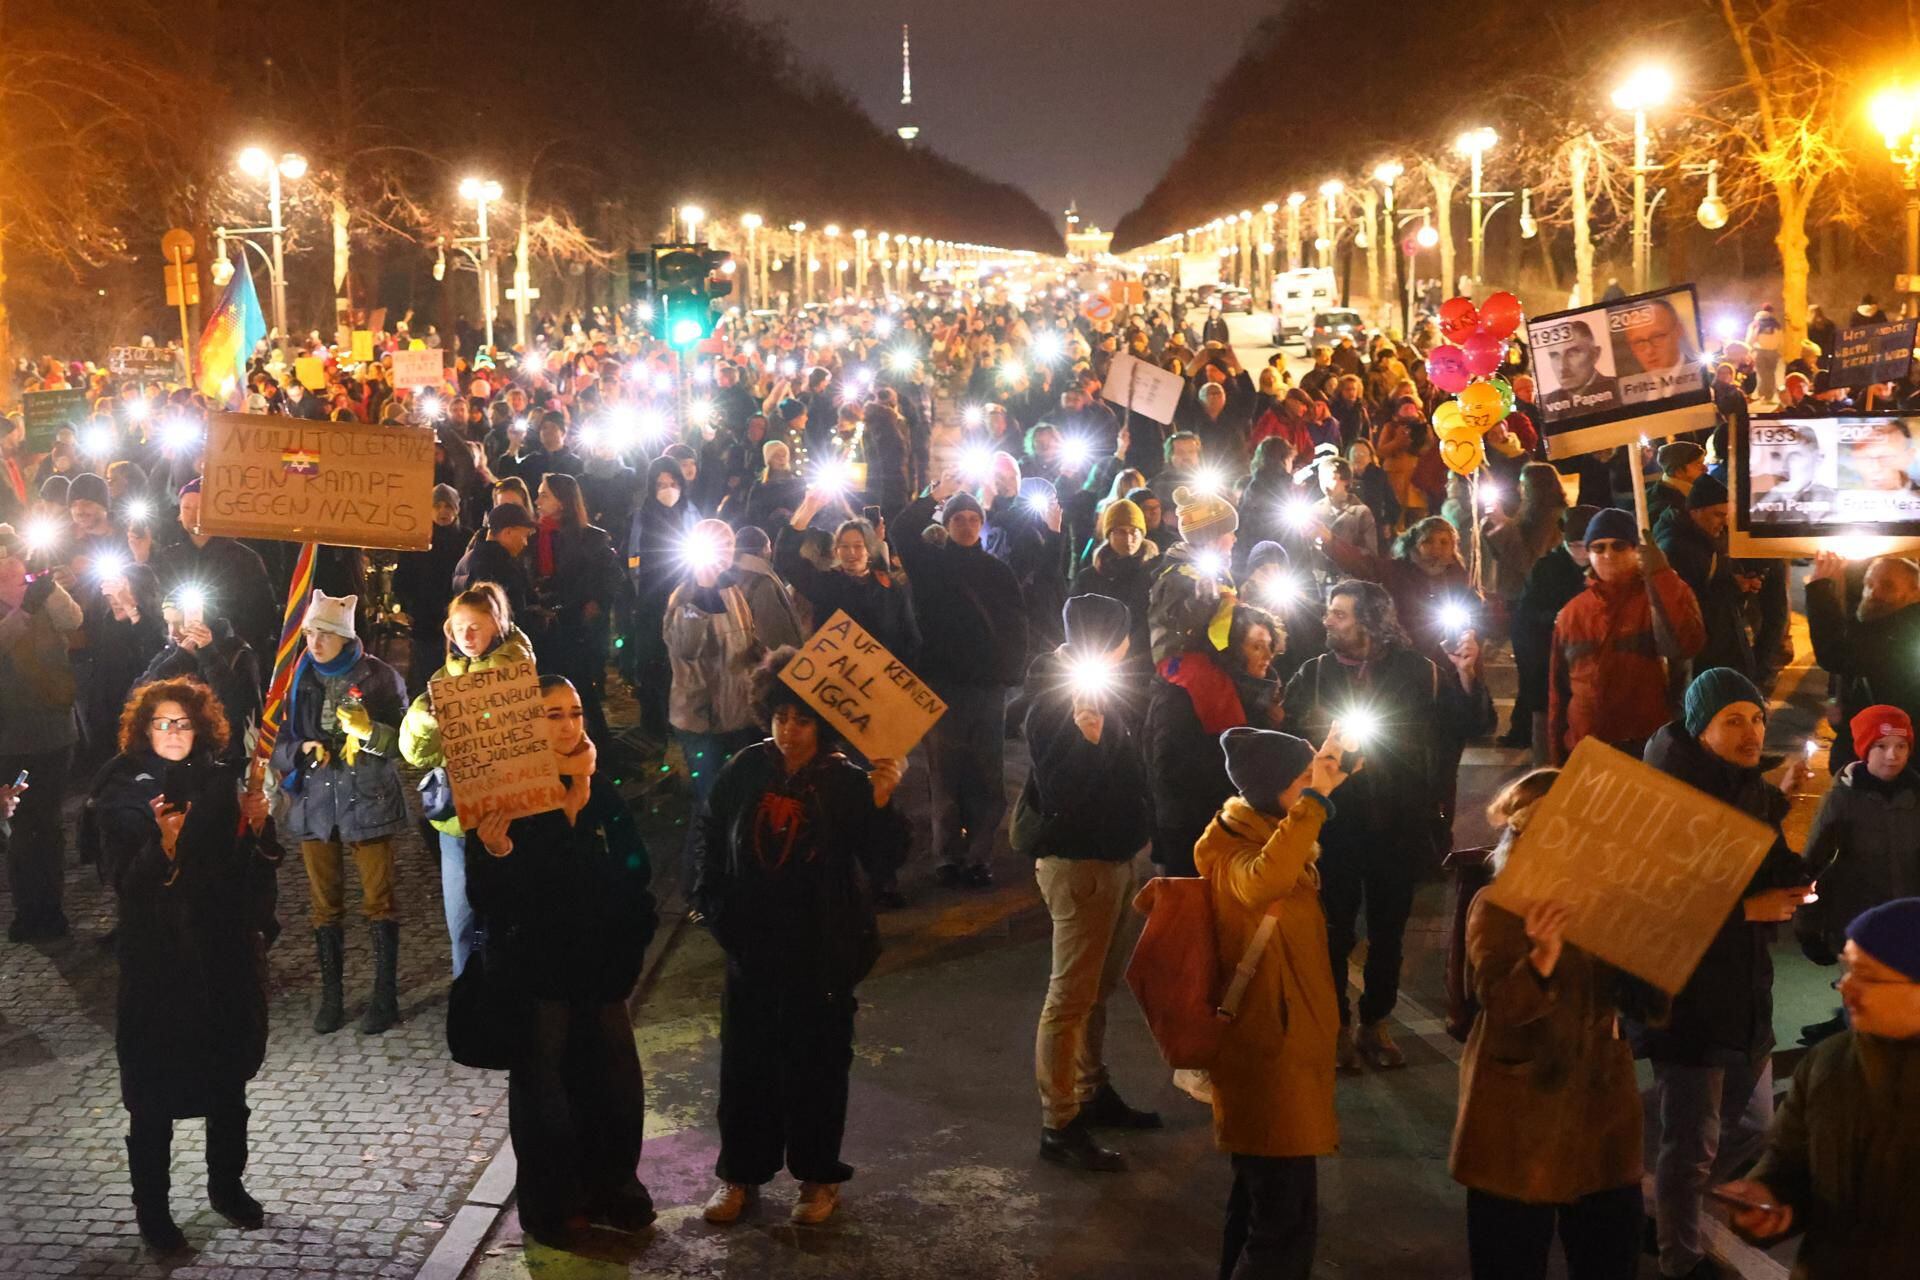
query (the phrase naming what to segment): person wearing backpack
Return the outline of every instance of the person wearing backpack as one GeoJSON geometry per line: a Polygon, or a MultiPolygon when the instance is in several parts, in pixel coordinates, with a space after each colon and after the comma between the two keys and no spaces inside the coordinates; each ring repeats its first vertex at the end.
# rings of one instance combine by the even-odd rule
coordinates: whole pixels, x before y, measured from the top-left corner
{"type": "Polygon", "coordinates": [[[1104,595],[1070,597],[1061,611],[1066,643],[1036,659],[1029,671],[1025,732],[1033,767],[1016,809],[1016,829],[1032,826],[1035,875],[1052,920],[1052,960],[1048,990],[1037,1027],[1035,1067],[1043,1118],[1040,1153],[1045,1160],[1088,1171],[1124,1170],[1125,1158],[1094,1140],[1094,1128],[1149,1129],[1161,1127],[1159,1114],[1130,1108],[1111,1085],[1102,1052],[1107,1000],[1118,980],[1126,953],[1119,944],[1120,924],[1134,888],[1133,858],[1150,835],[1140,742],[1129,729],[1123,684],[1130,643],[1131,616],[1126,604],[1104,595]]]}
{"type": "Polygon", "coordinates": [[[1217,969],[1224,975],[1251,959],[1253,968],[1214,1055],[1211,1068],[1215,1145],[1229,1154],[1235,1175],[1227,1212],[1220,1274],[1224,1280],[1307,1279],[1312,1270],[1317,1231],[1316,1158],[1336,1150],[1334,1044],[1340,1024],[1317,868],[1319,832],[1335,810],[1331,796],[1351,774],[1345,753],[1355,749],[1335,723],[1318,753],[1303,739],[1275,731],[1236,726],[1220,736],[1229,776],[1237,789],[1202,835],[1195,849],[1195,865],[1210,887],[1216,927],[1217,969]],[[1266,945],[1251,948],[1267,916],[1274,919],[1266,945]]]}

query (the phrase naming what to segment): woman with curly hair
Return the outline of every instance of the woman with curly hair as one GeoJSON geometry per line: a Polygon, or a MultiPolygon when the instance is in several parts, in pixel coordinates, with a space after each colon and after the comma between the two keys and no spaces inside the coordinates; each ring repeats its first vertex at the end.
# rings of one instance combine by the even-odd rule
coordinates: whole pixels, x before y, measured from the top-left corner
{"type": "Polygon", "coordinates": [[[238,769],[220,758],[230,733],[224,710],[207,685],[188,678],[142,684],[133,691],[119,722],[119,754],[102,770],[88,803],[88,819],[96,824],[103,873],[116,892],[119,907],[116,1047],[129,1129],[126,1141],[138,1233],[156,1252],[174,1252],[187,1246],[168,1205],[173,1120],[205,1116],[209,1204],[236,1226],[261,1227],[264,1212],[240,1182],[248,1158],[246,1084],[261,1066],[266,1044],[265,944],[272,913],[272,869],[279,852],[266,834],[267,801],[257,788],[242,794],[238,769]]]}
{"type": "Polygon", "coordinates": [[[790,647],[772,652],[753,673],[752,694],[756,719],[772,736],[738,752],[721,769],[691,834],[693,901],[727,958],[721,1028],[719,1185],[703,1210],[708,1223],[735,1222],[760,1187],[785,1165],[802,1184],[791,1220],[814,1225],[829,1218],[852,1169],[841,1161],[856,1006],[853,989],[874,964],[880,948],[872,885],[903,861],[909,835],[908,820],[889,803],[906,767],[905,759],[876,759],[870,773],[849,760],[818,713],[778,677],[796,652],[790,647]]]}

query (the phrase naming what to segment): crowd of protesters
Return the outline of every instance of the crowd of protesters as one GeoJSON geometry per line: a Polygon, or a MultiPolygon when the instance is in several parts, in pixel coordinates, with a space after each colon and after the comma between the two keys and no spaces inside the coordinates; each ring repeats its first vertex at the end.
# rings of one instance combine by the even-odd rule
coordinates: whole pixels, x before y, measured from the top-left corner
{"type": "MultiPolygon", "coordinates": [[[[313,1029],[347,1022],[343,881],[349,859],[361,885],[373,970],[357,1027],[378,1035],[398,1019],[394,839],[425,820],[438,838],[447,948],[456,977],[477,963],[520,989],[509,1038],[521,1218],[532,1234],[564,1244],[594,1221],[639,1230],[655,1216],[637,1172],[646,1105],[625,1010],[658,912],[633,815],[596,766],[603,752],[635,751],[678,766],[693,809],[683,863],[686,899],[724,953],[717,1186],[703,1215],[717,1225],[744,1214],[784,1166],[800,1182],[796,1222],[825,1221],[853,1171],[842,1159],[855,989],[879,946],[875,912],[904,905],[900,870],[923,845],[938,886],[991,887],[1002,837],[1030,858],[1054,929],[1035,1079],[1042,1157],[1087,1172],[1126,1168],[1098,1131],[1160,1127],[1109,1078],[1104,1034],[1144,847],[1160,874],[1209,884],[1222,968],[1243,965],[1245,1006],[1209,1069],[1174,1082],[1211,1108],[1235,1174],[1221,1275],[1306,1277],[1316,1236],[1315,1160],[1336,1150],[1335,1077],[1407,1063],[1391,1032],[1415,888],[1452,849],[1462,751],[1499,730],[1482,663],[1509,645],[1520,674],[1504,742],[1556,767],[1593,736],[1778,829],[1804,761],[1762,776],[1769,688],[1787,658],[1788,571],[1726,554],[1726,442],[1784,366],[1759,319],[1716,356],[1719,426],[1646,449],[1653,481],[1639,520],[1625,448],[1547,462],[1524,350],[1516,344],[1513,412],[1486,435],[1488,470],[1477,490],[1440,462],[1423,351],[1437,338],[1383,333],[1313,351],[1297,382],[1283,360],[1242,368],[1219,316],[1196,306],[1084,320],[1073,289],[757,312],[678,354],[605,314],[549,322],[526,350],[447,348],[440,386],[396,389],[382,359],[355,363],[316,342],[317,386],[292,376],[285,353],[261,352],[223,402],[54,360],[26,370],[24,390],[83,387],[85,418],[31,447],[16,415],[0,438],[0,788],[16,944],[67,935],[63,808],[68,792],[86,797],[77,846],[115,888],[129,1161],[140,1233],[155,1249],[182,1243],[166,1204],[172,1119],[208,1117],[209,1193],[216,1210],[256,1226],[263,1217],[239,1181],[246,1159],[245,1085],[268,1051],[251,979],[278,930],[272,867],[297,845],[318,961],[313,1029]],[[199,484],[207,413],[218,410],[431,428],[437,434],[429,550],[389,553],[323,547],[302,618],[283,722],[264,770],[251,768],[294,546],[202,532],[199,484]],[[532,658],[567,795],[561,810],[467,830],[447,796],[429,680],[532,658]],[[777,678],[817,625],[842,610],[929,684],[947,710],[924,741],[934,807],[923,841],[892,802],[906,759],[867,759],[777,678]],[[1184,382],[1171,423],[1101,400],[1108,366],[1127,352],[1184,382]],[[1004,744],[1014,731],[1033,766],[1008,805],[1004,744]],[[637,725],[608,724],[609,679],[625,679],[637,725]],[[1356,1006],[1348,959],[1368,939],[1356,1006]]],[[[1762,1238],[1803,1230],[1808,1277],[1889,1273],[1917,1241],[1905,1207],[1920,1183],[1902,1109],[1920,1087],[1920,782],[1907,766],[1920,709],[1920,567],[1820,557],[1805,588],[1815,656],[1833,674],[1839,772],[1806,849],[1780,838],[1685,987],[1669,1001],[1566,942],[1561,904],[1537,903],[1524,918],[1473,900],[1461,917],[1458,989],[1470,1010],[1451,1170],[1468,1189],[1476,1277],[1541,1276],[1557,1224],[1571,1273],[1588,1278],[1633,1276],[1647,1213],[1662,1275],[1709,1277],[1702,1198],[1727,1176],[1735,1223],[1762,1238]],[[1848,967],[1772,1131],[1770,940],[1793,920],[1809,951],[1848,967]],[[1651,1057],[1656,1146],[1643,1150],[1634,1057],[1651,1057]]],[[[1494,875],[1553,771],[1530,773],[1495,801],[1494,875]]],[[[1812,390],[1821,353],[1793,361],[1776,397],[1785,412],[1836,410],[1844,391],[1812,390]]]]}

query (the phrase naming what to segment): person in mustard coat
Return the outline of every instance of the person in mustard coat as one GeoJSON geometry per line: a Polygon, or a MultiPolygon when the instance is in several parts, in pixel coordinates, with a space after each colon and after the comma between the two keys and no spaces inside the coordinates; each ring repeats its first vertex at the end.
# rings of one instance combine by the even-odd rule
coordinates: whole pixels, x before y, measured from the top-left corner
{"type": "Polygon", "coordinates": [[[1220,1275],[1223,1280],[1306,1279],[1311,1273],[1317,1233],[1316,1158],[1336,1150],[1334,1046],[1340,1022],[1317,874],[1318,832],[1334,810],[1330,795],[1348,777],[1342,734],[1335,724],[1319,754],[1303,738],[1239,726],[1220,735],[1229,777],[1240,794],[1229,798],[1195,845],[1195,866],[1211,887],[1221,972],[1236,969],[1269,910],[1278,918],[1211,1070],[1216,1145],[1230,1156],[1235,1176],[1227,1214],[1220,1275]]]}

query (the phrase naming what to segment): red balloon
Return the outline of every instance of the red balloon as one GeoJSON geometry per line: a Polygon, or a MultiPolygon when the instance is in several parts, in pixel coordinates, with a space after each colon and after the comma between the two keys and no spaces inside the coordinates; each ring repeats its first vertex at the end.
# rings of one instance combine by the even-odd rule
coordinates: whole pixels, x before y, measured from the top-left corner
{"type": "Polygon", "coordinates": [[[1499,368],[1504,350],[1503,340],[1481,330],[1477,330],[1462,341],[1461,348],[1468,372],[1477,378],[1493,374],[1499,368]]]}
{"type": "Polygon", "coordinates": [[[1521,302],[1512,293],[1501,291],[1492,295],[1479,307],[1479,324],[1495,337],[1504,339],[1512,334],[1524,318],[1521,302]]]}
{"type": "Polygon", "coordinates": [[[1459,347],[1448,345],[1439,345],[1429,351],[1427,356],[1428,374],[1433,384],[1448,392],[1457,393],[1467,385],[1471,376],[1465,355],[1459,347]]]}
{"type": "Polygon", "coordinates": [[[1442,331],[1449,339],[1457,342],[1472,333],[1478,321],[1478,312],[1470,299],[1464,296],[1455,296],[1442,304],[1438,312],[1439,325],[1442,331]]]}

